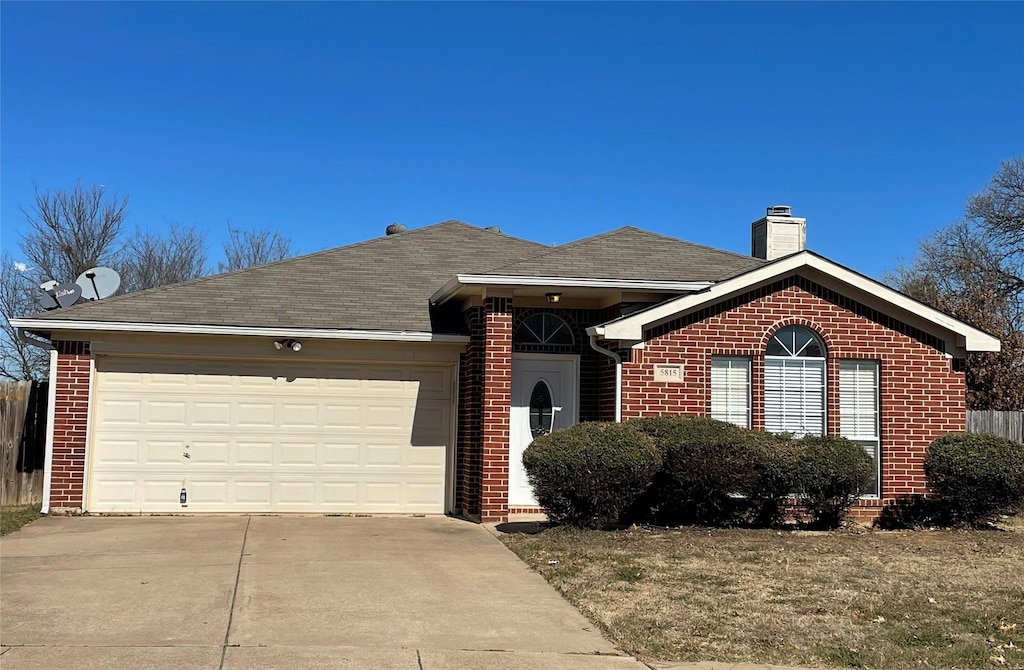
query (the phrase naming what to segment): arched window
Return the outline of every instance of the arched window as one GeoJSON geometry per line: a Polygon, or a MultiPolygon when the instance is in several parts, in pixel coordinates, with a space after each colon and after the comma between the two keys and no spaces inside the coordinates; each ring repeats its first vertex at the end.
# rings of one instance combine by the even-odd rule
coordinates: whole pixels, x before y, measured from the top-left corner
{"type": "Polygon", "coordinates": [[[566,322],[558,316],[549,312],[538,312],[527,317],[522,321],[514,333],[513,340],[515,344],[525,344],[558,345],[571,346],[574,342],[572,331],[566,322]]]}
{"type": "Polygon", "coordinates": [[[789,433],[799,436],[811,434],[820,435],[825,433],[825,411],[826,349],[824,343],[818,335],[809,329],[801,326],[786,326],[772,335],[766,347],[764,388],[765,429],[772,432],[789,433]]]}

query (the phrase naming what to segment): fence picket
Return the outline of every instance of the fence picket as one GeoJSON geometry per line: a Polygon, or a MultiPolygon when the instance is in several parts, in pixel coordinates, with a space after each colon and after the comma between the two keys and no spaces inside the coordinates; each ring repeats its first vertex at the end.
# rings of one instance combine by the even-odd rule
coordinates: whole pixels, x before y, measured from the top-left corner
{"type": "Polygon", "coordinates": [[[987,433],[1017,441],[1024,442],[1024,411],[975,411],[967,411],[967,433],[987,433]]]}

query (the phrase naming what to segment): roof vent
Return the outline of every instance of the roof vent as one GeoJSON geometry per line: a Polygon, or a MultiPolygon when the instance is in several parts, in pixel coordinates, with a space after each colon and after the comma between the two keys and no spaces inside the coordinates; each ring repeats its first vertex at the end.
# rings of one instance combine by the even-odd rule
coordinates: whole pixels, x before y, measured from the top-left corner
{"type": "Polygon", "coordinates": [[[787,217],[791,217],[791,207],[788,205],[774,205],[766,208],[766,216],[787,217]]]}
{"type": "Polygon", "coordinates": [[[405,225],[395,222],[394,222],[387,226],[385,232],[387,236],[389,236],[404,232],[405,232],[409,229],[405,225]]]}
{"type": "Polygon", "coordinates": [[[501,228],[497,226],[489,226],[484,229],[486,231],[500,233],[502,232],[501,228]]]}

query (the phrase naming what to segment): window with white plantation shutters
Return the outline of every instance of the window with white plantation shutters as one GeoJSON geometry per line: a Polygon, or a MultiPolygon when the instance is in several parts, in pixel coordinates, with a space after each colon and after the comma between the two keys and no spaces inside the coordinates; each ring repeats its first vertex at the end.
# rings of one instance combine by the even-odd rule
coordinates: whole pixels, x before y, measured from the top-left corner
{"type": "Polygon", "coordinates": [[[714,356],[711,361],[711,415],[713,419],[731,423],[746,428],[750,428],[750,359],[743,357],[714,356]]]}
{"type": "Polygon", "coordinates": [[[879,365],[877,361],[852,360],[842,360],[839,369],[839,395],[840,435],[861,444],[874,461],[876,476],[869,488],[865,493],[869,495],[880,495],[878,483],[880,468],[879,381],[879,365]]]}
{"type": "Polygon", "coordinates": [[[769,341],[766,349],[764,387],[765,430],[772,432],[791,433],[799,437],[810,434],[821,435],[825,433],[826,365],[824,344],[816,334],[806,328],[798,326],[787,326],[776,332],[769,341]]]}

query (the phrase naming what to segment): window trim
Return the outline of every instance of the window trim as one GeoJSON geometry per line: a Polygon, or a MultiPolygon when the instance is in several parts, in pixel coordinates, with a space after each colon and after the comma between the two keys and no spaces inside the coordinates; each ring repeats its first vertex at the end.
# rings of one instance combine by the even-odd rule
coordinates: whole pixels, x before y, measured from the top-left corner
{"type": "MultiPolygon", "coordinates": [[[[841,375],[844,365],[857,364],[855,365],[868,364],[874,366],[875,374],[874,397],[875,409],[874,413],[875,433],[874,439],[876,451],[874,456],[876,477],[875,484],[875,492],[861,495],[859,499],[870,500],[882,500],[882,477],[883,471],[882,462],[883,458],[882,413],[881,391],[882,383],[882,368],[881,361],[877,359],[857,358],[845,358],[838,361],[837,375],[841,375]]],[[[844,437],[842,429],[842,384],[840,376],[838,380],[837,405],[839,413],[839,435],[844,437]]],[[[848,437],[852,441],[863,446],[860,442],[868,440],[859,440],[855,437],[848,437]]]]}
{"type": "MultiPolygon", "coordinates": [[[[753,428],[752,375],[752,357],[748,356],[724,354],[720,355],[711,355],[709,363],[709,415],[715,419],[714,394],[714,384],[713,380],[715,365],[715,361],[730,361],[730,371],[734,362],[742,362],[746,368],[746,383],[745,387],[746,397],[746,423],[743,427],[749,429],[753,428]]],[[[735,423],[727,419],[716,419],[731,423],[735,423]]]]}

